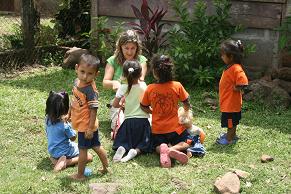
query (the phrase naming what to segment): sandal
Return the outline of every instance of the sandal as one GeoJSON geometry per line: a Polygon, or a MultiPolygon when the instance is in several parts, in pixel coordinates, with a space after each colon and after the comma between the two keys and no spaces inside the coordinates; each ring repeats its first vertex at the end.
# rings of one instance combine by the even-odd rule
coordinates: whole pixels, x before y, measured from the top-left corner
{"type": "Polygon", "coordinates": [[[174,159],[178,161],[182,164],[186,164],[188,161],[188,156],[184,153],[177,150],[170,150],[169,153],[169,157],[174,159]]]}
{"type": "Polygon", "coordinates": [[[216,140],[217,143],[221,145],[226,145],[235,144],[236,143],[238,139],[233,139],[233,140],[229,142],[224,136],[221,136],[220,138],[216,140]]]}
{"type": "Polygon", "coordinates": [[[166,168],[170,168],[171,166],[171,161],[169,155],[168,156],[169,149],[167,145],[167,144],[164,143],[160,145],[160,161],[161,167],[166,168]]]}

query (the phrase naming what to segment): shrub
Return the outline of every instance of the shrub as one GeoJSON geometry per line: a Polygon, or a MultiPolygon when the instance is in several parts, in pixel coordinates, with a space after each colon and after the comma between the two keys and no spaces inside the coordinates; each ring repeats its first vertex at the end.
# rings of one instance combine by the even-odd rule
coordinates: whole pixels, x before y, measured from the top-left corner
{"type": "Polygon", "coordinates": [[[166,46],[167,34],[166,32],[163,32],[163,28],[167,23],[163,22],[163,24],[161,21],[164,16],[167,12],[167,10],[157,8],[153,11],[148,5],[148,4],[147,0],[143,0],[140,10],[136,7],[133,5],[131,5],[134,14],[139,21],[139,23],[132,22],[128,23],[133,26],[133,30],[134,28],[142,37],[142,41],[145,53],[145,55],[149,58],[151,58],[154,54],[158,53],[159,50],[164,48],[166,46]]]}
{"type": "Polygon", "coordinates": [[[222,40],[229,39],[231,35],[240,30],[240,27],[231,25],[229,21],[229,16],[231,4],[228,0],[214,0],[215,13],[212,15],[207,15],[206,11],[207,7],[206,3],[201,0],[198,1],[193,9],[193,14],[190,14],[188,10],[188,1],[184,0],[172,0],[171,4],[180,20],[170,32],[170,39],[169,37],[170,47],[169,52],[175,61],[176,67],[176,77],[184,83],[191,84],[208,85],[219,75],[220,77],[221,64],[223,63],[220,58],[219,51],[219,46],[222,40]],[[189,81],[194,79],[194,83],[189,81]]]}
{"type": "Polygon", "coordinates": [[[114,27],[111,29],[107,27],[107,24],[108,18],[104,16],[102,16],[97,18],[96,28],[98,31],[98,37],[94,38],[90,37],[93,31],[92,30],[88,33],[83,33],[82,36],[86,37],[88,41],[85,42],[83,46],[85,47],[89,47],[89,44],[97,44],[97,53],[102,63],[105,63],[106,59],[108,58],[114,53],[115,49],[116,40],[117,40],[119,35],[122,31],[122,25],[125,23],[119,23],[117,22],[115,26],[111,26],[114,27]]]}

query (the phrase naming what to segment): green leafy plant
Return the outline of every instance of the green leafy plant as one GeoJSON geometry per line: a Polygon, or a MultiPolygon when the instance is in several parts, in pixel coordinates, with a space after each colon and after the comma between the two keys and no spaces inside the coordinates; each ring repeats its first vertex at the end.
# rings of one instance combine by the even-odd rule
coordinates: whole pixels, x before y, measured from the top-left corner
{"type": "Polygon", "coordinates": [[[56,21],[56,28],[58,29],[59,35],[62,38],[68,38],[77,36],[90,31],[90,19],[91,21],[90,14],[90,0],[63,0],[60,4],[59,12],[57,13],[55,17],[56,21]]]}
{"type": "Polygon", "coordinates": [[[21,28],[21,26],[17,24],[13,24],[12,29],[10,34],[5,34],[0,37],[1,42],[2,42],[0,50],[15,49],[23,48],[23,34],[21,28]]]}
{"type": "Polygon", "coordinates": [[[193,14],[190,14],[188,10],[188,1],[184,0],[172,0],[171,4],[180,20],[178,22],[170,32],[169,40],[170,44],[169,52],[175,61],[176,67],[176,73],[179,79],[184,83],[189,84],[189,80],[193,80],[193,75],[197,82],[193,84],[205,85],[210,84],[216,77],[216,73],[222,63],[219,54],[219,46],[223,40],[230,38],[230,36],[241,29],[240,26],[232,26],[229,21],[230,16],[229,16],[231,5],[230,1],[226,0],[214,0],[215,13],[212,15],[207,15],[206,8],[207,10],[207,4],[201,0],[197,1],[193,10],[193,14]]]}
{"type": "Polygon", "coordinates": [[[55,24],[51,22],[50,22],[45,25],[40,25],[39,30],[36,34],[36,45],[38,46],[53,45],[57,45],[59,43],[60,39],[58,37],[58,33],[56,29],[54,28],[55,24]]]}
{"type": "Polygon", "coordinates": [[[151,58],[153,54],[157,53],[158,51],[166,46],[167,36],[167,32],[163,32],[163,27],[168,23],[162,22],[161,22],[163,18],[167,12],[167,10],[157,8],[153,11],[148,5],[148,4],[147,0],[143,0],[141,5],[140,10],[136,7],[133,5],[131,5],[133,11],[135,16],[139,21],[139,23],[132,22],[128,23],[142,36],[143,42],[143,46],[145,50],[147,58],[151,58]]]}
{"type": "Polygon", "coordinates": [[[124,23],[120,23],[116,22],[116,25],[111,29],[107,27],[108,18],[104,16],[101,16],[97,18],[96,28],[97,30],[97,36],[99,37],[92,38],[91,35],[93,33],[92,29],[89,33],[83,33],[82,36],[86,38],[89,41],[87,41],[81,46],[85,47],[89,47],[89,44],[97,44],[97,53],[100,58],[102,63],[105,63],[106,59],[108,58],[114,53],[116,41],[117,40],[119,35],[122,31],[122,27],[124,23]]]}

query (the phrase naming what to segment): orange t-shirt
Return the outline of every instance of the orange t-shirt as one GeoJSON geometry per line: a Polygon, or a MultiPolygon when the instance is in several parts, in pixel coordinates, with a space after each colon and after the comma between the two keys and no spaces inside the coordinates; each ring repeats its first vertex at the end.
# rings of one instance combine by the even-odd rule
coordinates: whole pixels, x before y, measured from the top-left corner
{"type": "MultiPolygon", "coordinates": [[[[82,86],[80,88],[79,81],[80,80],[76,80],[72,91],[73,95],[71,105],[71,115],[72,125],[73,129],[80,131],[78,132],[83,132],[87,131],[89,127],[90,117],[90,109],[94,108],[98,108],[98,94],[95,83],[94,81],[89,84],[90,85],[82,86]]],[[[98,120],[96,117],[95,125],[95,129],[99,128],[98,127],[98,120]]]]}
{"type": "Polygon", "coordinates": [[[226,69],[223,73],[220,80],[219,85],[219,91],[220,111],[223,112],[239,112],[241,111],[242,101],[242,95],[240,91],[235,91],[234,88],[236,86],[243,86],[248,85],[248,80],[245,73],[242,68],[240,64],[233,64],[233,65],[226,69]]]}
{"type": "Polygon", "coordinates": [[[163,83],[152,84],[148,85],[141,102],[141,106],[151,106],[152,110],[152,133],[157,134],[162,134],[174,132],[180,134],[186,129],[181,125],[179,124],[178,119],[178,101],[184,101],[188,99],[189,95],[180,82],[170,81],[169,82],[163,83]]]}

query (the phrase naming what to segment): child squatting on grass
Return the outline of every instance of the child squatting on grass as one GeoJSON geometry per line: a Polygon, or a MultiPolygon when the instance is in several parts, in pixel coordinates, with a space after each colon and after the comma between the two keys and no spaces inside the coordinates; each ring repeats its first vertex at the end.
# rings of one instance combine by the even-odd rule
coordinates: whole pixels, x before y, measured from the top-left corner
{"type": "Polygon", "coordinates": [[[173,69],[174,65],[168,56],[162,55],[153,57],[152,62],[153,75],[157,82],[153,84],[148,85],[141,102],[141,108],[145,111],[152,114],[152,135],[153,145],[157,153],[160,153],[160,163],[162,167],[169,168],[171,167],[171,159],[169,158],[175,159],[182,164],[186,164],[188,161],[188,156],[182,151],[186,151],[189,146],[186,141],[189,134],[183,125],[179,124],[178,113],[178,102],[182,101],[185,111],[190,110],[189,95],[180,82],[173,81],[173,69]]]}
{"type": "Polygon", "coordinates": [[[221,134],[217,139],[217,143],[223,145],[234,144],[239,139],[236,135],[236,129],[239,122],[241,118],[242,96],[242,89],[248,85],[248,80],[246,75],[242,67],[242,61],[244,48],[240,40],[236,41],[232,40],[227,40],[222,43],[220,47],[222,61],[227,65],[224,70],[219,83],[219,97],[221,116],[221,127],[227,127],[227,133],[221,134]]]}
{"type": "Polygon", "coordinates": [[[106,151],[104,149],[101,145],[99,138],[98,130],[99,126],[98,119],[96,118],[97,114],[98,104],[98,94],[94,80],[98,73],[98,66],[100,62],[97,58],[91,55],[87,54],[83,54],[80,58],[79,62],[75,67],[77,78],[74,83],[72,101],[68,117],[71,118],[73,128],[78,131],[78,145],[80,154],[79,156],[78,169],[78,173],[70,176],[73,179],[81,181],[85,179],[84,173],[88,152],[87,154],[88,149],[92,148],[96,152],[100,159],[103,167],[100,171],[102,173],[106,173],[108,170],[108,163],[106,151]]]}
{"type": "MultiPolygon", "coordinates": [[[[58,93],[51,91],[48,98],[46,102],[46,106],[45,113],[46,114],[45,125],[46,134],[48,142],[48,151],[50,155],[51,160],[54,165],[54,171],[57,172],[64,169],[68,166],[72,166],[78,163],[79,155],[79,150],[77,144],[73,142],[76,138],[76,132],[74,131],[69,123],[65,121],[65,115],[67,115],[69,108],[69,97],[66,92],[62,92],[58,93]]],[[[85,162],[92,162],[92,155],[90,154],[85,158],[85,162]]]]}
{"type": "Polygon", "coordinates": [[[124,111],[125,119],[119,129],[114,140],[113,147],[114,150],[117,150],[113,158],[113,161],[118,162],[118,161],[125,162],[133,158],[137,155],[141,153],[146,153],[150,152],[152,148],[151,143],[151,131],[150,124],[148,120],[149,114],[143,111],[140,106],[140,101],[144,92],[146,88],[145,82],[139,80],[142,74],[142,67],[138,61],[133,60],[131,61],[125,61],[123,65],[123,75],[126,79],[127,83],[121,85],[118,89],[114,100],[112,105],[116,108],[120,108],[124,105],[120,103],[122,98],[125,98],[125,104],[124,111]],[[123,156],[128,150],[128,154],[124,157],[123,156]]]}

